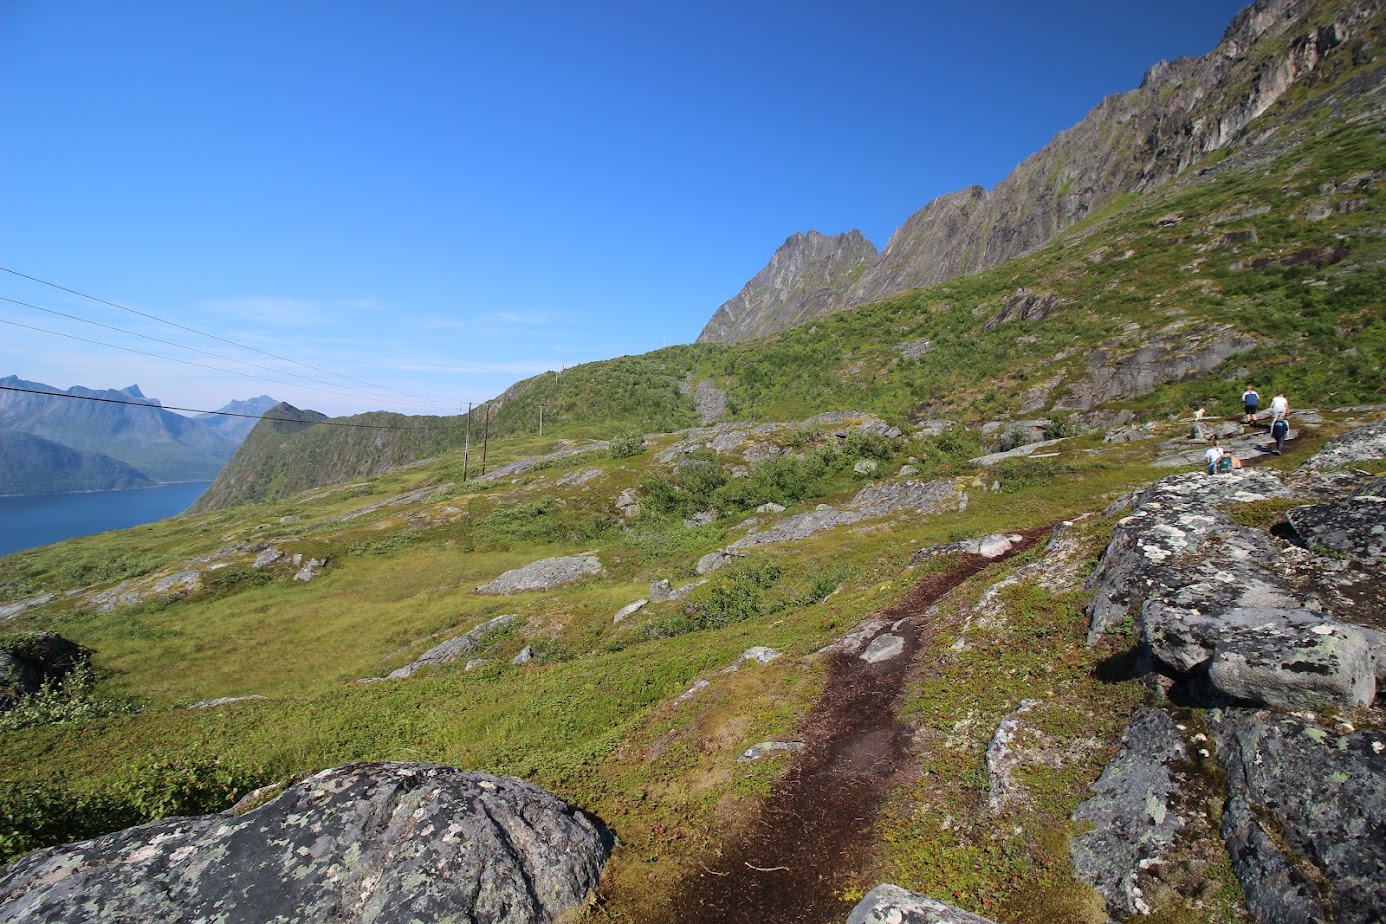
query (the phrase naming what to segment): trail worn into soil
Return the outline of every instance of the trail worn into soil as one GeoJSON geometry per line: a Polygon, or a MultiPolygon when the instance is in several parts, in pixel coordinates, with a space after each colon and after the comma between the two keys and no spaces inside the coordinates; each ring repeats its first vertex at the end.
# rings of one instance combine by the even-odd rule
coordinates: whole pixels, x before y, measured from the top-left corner
{"type": "MultiPolygon", "coordinates": [[[[928,608],[960,583],[996,561],[969,555],[947,571],[927,576],[880,616],[896,623],[895,633],[905,638],[905,653],[875,665],[849,654],[830,655],[825,693],[799,731],[805,747],[796,753],[792,766],[770,794],[746,837],[723,846],[720,856],[687,882],[675,898],[669,919],[684,924],[726,924],[732,922],[825,924],[844,921],[852,905],[839,897],[853,882],[852,873],[871,860],[874,824],[887,797],[909,774],[909,730],[896,720],[901,696],[919,653],[935,630],[923,617],[928,608]]],[[[1049,530],[1044,527],[1025,532],[1025,540],[1010,555],[1030,547],[1049,530]]]]}

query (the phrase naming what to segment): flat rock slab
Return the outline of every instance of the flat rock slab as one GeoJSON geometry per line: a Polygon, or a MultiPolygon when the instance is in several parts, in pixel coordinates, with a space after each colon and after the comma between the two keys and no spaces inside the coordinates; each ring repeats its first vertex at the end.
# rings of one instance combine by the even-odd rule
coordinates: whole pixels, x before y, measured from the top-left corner
{"type": "Polygon", "coordinates": [[[904,653],[905,647],[905,638],[887,632],[874,638],[863,653],[859,656],[862,660],[873,664],[892,659],[904,653]]]}
{"type": "Polygon", "coordinates": [[[909,481],[872,485],[863,489],[842,507],[821,506],[817,509],[786,518],[766,531],[749,535],[731,544],[729,550],[802,540],[822,531],[872,518],[907,512],[922,515],[956,507],[960,503],[961,495],[955,482],[950,479],[925,482],[909,481]]]}
{"type": "Polygon", "coordinates": [[[754,745],[743,752],[738,758],[738,762],[748,762],[757,760],[774,753],[783,752],[792,752],[803,748],[804,744],[800,742],[767,741],[754,745]]]}
{"type": "Polygon", "coordinates": [[[168,819],[61,848],[34,851],[0,872],[0,920],[57,922],[324,921],[382,924],[453,920],[515,924],[551,921],[582,904],[598,882],[607,854],[603,834],[586,817],[542,789],[520,781],[420,763],[353,764],[319,773],[245,815],[168,819]]]}
{"type": "Polygon", "coordinates": [[[1222,833],[1252,913],[1262,921],[1319,921],[1331,919],[1339,924],[1364,924],[1386,920],[1386,734],[1379,730],[1343,733],[1289,716],[1236,709],[1215,713],[1213,727],[1218,754],[1227,771],[1228,798],[1222,833]]]}
{"type": "Polygon", "coordinates": [[[871,890],[851,911],[847,924],[995,924],[992,920],[963,910],[926,896],[920,895],[890,884],[880,884],[871,890]]]}
{"type": "Polygon", "coordinates": [[[545,559],[504,573],[494,580],[478,587],[475,593],[487,595],[504,595],[528,591],[547,590],[562,586],[589,575],[600,573],[603,569],[600,560],[591,554],[545,559]]]}
{"type": "Polygon", "coordinates": [[[1009,459],[1027,457],[1041,449],[1047,448],[1062,442],[1067,438],[1044,440],[1027,444],[1008,450],[993,453],[968,460],[970,464],[985,467],[989,467],[1009,459]]]}
{"type": "Polygon", "coordinates": [[[1074,811],[1073,820],[1090,822],[1093,828],[1072,839],[1069,854],[1078,878],[1088,883],[1102,896],[1112,914],[1119,917],[1150,913],[1150,907],[1143,901],[1140,883],[1146,868],[1171,848],[1183,823],[1171,803],[1179,787],[1171,765],[1185,756],[1185,748],[1177,726],[1162,709],[1142,707],[1133,714],[1122,749],[1109,763],[1093,787],[1093,795],[1074,811]]]}

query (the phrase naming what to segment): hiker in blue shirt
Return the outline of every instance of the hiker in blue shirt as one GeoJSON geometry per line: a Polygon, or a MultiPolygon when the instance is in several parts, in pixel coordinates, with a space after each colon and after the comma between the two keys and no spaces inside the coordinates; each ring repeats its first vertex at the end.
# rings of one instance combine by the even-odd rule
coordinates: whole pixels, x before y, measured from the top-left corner
{"type": "Polygon", "coordinates": [[[1245,423],[1249,425],[1254,425],[1257,420],[1257,414],[1259,402],[1259,395],[1249,383],[1242,397],[1244,405],[1245,417],[1245,423]]]}

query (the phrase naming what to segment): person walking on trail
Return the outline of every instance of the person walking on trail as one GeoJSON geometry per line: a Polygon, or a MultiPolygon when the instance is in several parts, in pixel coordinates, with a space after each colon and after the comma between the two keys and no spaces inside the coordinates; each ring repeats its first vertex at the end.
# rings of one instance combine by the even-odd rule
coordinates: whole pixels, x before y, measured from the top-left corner
{"type": "Polygon", "coordinates": [[[1282,416],[1276,418],[1271,427],[1270,433],[1275,443],[1273,451],[1275,455],[1282,455],[1284,444],[1290,428],[1287,417],[1282,416]]]}
{"type": "Polygon", "coordinates": [[[1249,425],[1255,424],[1257,420],[1257,415],[1259,403],[1259,395],[1252,386],[1248,384],[1242,396],[1245,415],[1244,422],[1249,425]]]}
{"type": "Polygon", "coordinates": [[[1288,402],[1282,392],[1277,392],[1271,403],[1271,411],[1273,421],[1282,419],[1287,417],[1289,408],[1288,402]]]}

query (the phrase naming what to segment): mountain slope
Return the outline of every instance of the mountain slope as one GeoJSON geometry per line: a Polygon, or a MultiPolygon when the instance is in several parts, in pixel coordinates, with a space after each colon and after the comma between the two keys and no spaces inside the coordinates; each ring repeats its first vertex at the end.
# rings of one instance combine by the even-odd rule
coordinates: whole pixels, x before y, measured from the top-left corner
{"type": "Polygon", "coordinates": [[[97,399],[79,400],[0,390],[0,428],[27,433],[80,451],[97,452],[129,464],[157,482],[191,481],[212,479],[235,450],[234,442],[194,420],[163,409],[156,400],[145,397],[136,385],[120,390],[97,390],[76,386],[66,391],[10,376],[0,380],[0,384],[16,388],[97,399]]]}
{"type": "MultiPolygon", "coordinates": [[[[1150,68],[1138,89],[1104,99],[1089,115],[1023,162],[990,192],[976,185],[938,198],[910,217],[892,237],[879,259],[849,288],[813,304],[814,312],[800,311],[794,298],[766,298],[731,319],[715,315],[698,339],[732,342],[781,330],[815,313],[839,310],[1000,265],[1037,248],[1125,195],[1149,192],[1180,175],[1209,154],[1246,145],[1272,127],[1258,122],[1296,84],[1327,85],[1371,58],[1381,30],[1379,1],[1319,2],[1312,0],[1259,0],[1234,17],[1217,47],[1207,56],[1160,63],[1150,68]]],[[[793,293],[796,285],[789,279],[777,291],[793,293]]]]}
{"type": "Polygon", "coordinates": [[[0,429],[0,495],[22,495],[126,489],[151,486],[155,483],[142,473],[127,464],[98,453],[82,452],[30,434],[0,429]]]}

